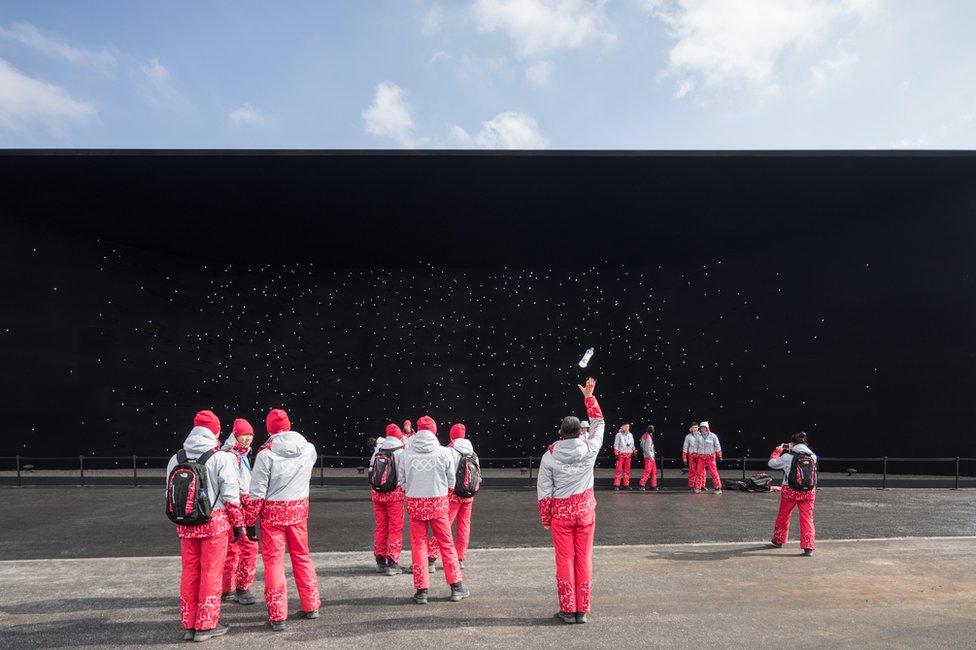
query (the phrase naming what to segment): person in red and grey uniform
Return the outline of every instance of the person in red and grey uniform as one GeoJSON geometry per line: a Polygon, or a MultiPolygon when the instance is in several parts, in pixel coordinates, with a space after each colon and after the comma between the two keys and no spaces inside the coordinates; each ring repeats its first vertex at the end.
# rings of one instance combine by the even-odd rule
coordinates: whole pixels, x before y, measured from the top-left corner
{"type": "Polygon", "coordinates": [[[617,458],[615,467],[614,486],[615,491],[619,490],[621,483],[630,490],[631,470],[632,457],[637,453],[633,436],[630,432],[630,423],[624,423],[616,435],[613,446],[614,453],[617,458]]]}
{"type": "Polygon", "coordinates": [[[410,441],[416,433],[412,427],[412,423],[411,420],[405,420],[403,423],[402,433],[403,431],[403,441],[405,449],[409,445],[410,441]]]}
{"type": "Polygon", "coordinates": [[[437,425],[431,417],[423,416],[418,421],[418,430],[398,460],[398,479],[405,493],[411,540],[413,582],[416,590],[413,599],[416,604],[427,604],[429,584],[428,547],[428,527],[432,530],[434,544],[439,547],[446,579],[451,589],[450,600],[456,602],[471,595],[464,585],[448,518],[450,509],[449,492],[455,485],[456,460],[454,452],[440,445],[436,435],[437,425]]]}
{"type": "MultiPolygon", "coordinates": [[[[244,516],[239,499],[239,479],[234,458],[229,454],[217,450],[204,464],[212,512],[209,521],[205,524],[189,526],[177,525],[177,534],[180,539],[182,569],[180,585],[180,617],[185,640],[203,641],[226,633],[230,628],[220,622],[222,574],[229,540],[236,541],[244,535],[244,516]]],[[[193,427],[184,442],[183,449],[188,459],[196,459],[208,452],[219,448],[220,423],[216,415],[209,409],[196,413],[193,427]]],[[[175,454],[169,461],[166,476],[170,475],[179,462],[175,454]]]]}
{"type": "MultiPolygon", "coordinates": [[[[235,600],[242,605],[251,605],[257,601],[249,589],[254,580],[258,550],[257,542],[250,538],[254,536],[254,530],[249,530],[247,535],[239,537],[236,541],[230,541],[224,566],[222,589],[224,600],[235,600]]],[[[235,460],[239,483],[241,506],[246,507],[250,483],[251,467],[248,455],[254,435],[253,428],[247,420],[239,418],[234,421],[232,433],[223,444],[222,450],[230,453],[235,460]]]]}
{"type": "Polygon", "coordinates": [[[717,467],[717,460],[722,459],[722,449],[717,435],[711,431],[708,421],[704,421],[699,424],[699,429],[701,437],[699,451],[700,466],[698,487],[701,491],[705,491],[706,475],[706,470],[711,478],[714,494],[722,494],[722,486],[717,467]]]}
{"type": "MultiPolygon", "coordinates": [[[[455,544],[460,567],[464,569],[464,559],[469,545],[474,497],[462,497],[455,495],[453,488],[449,493],[450,508],[449,513],[449,521],[456,522],[456,531],[455,544]]],[[[456,423],[451,427],[449,436],[451,440],[448,446],[455,451],[455,463],[459,463],[463,454],[475,454],[472,443],[466,437],[466,428],[464,424],[456,423]]]]}
{"type": "Polygon", "coordinates": [[[701,466],[699,451],[701,444],[701,437],[698,424],[692,423],[684,440],[682,452],[682,460],[684,464],[688,466],[688,484],[690,489],[697,493],[701,491],[698,483],[701,466]]]}
{"type": "Polygon", "coordinates": [[[589,435],[582,436],[580,422],[575,416],[563,417],[559,430],[559,440],[549,447],[540,462],[537,486],[538,506],[542,525],[551,531],[555,554],[556,580],[559,608],[556,617],[567,623],[586,623],[590,605],[592,581],[592,552],[596,521],[596,500],[594,494],[594,468],[603,440],[605,423],[602,412],[594,393],[596,380],[590,377],[584,386],[580,386],[591,427],[589,435]]]}
{"type": "Polygon", "coordinates": [[[788,485],[787,474],[791,468],[795,452],[812,455],[815,461],[816,456],[807,445],[807,434],[802,431],[791,436],[791,443],[779,446],[773,451],[768,462],[769,468],[784,471],[779,511],[775,521],[771,545],[777,548],[782,547],[788,540],[791,514],[795,507],[799,511],[800,544],[805,556],[812,555],[815,545],[814,507],[816,498],[816,488],[806,492],[798,492],[788,485]]]}
{"type": "MultiPolygon", "coordinates": [[[[402,573],[399,562],[402,549],[404,516],[404,491],[399,485],[391,492],[381,493],[371,489],[371,495],[375,521],[374,542],[374,554],[377,566],[377,572],[392,576],[402,573]]],[[[396,467],[400,464],[400,458],[404,449],[403,432],[395,423],[387,424],[384,438],[379,438],[369,464],[370,471],[377,454],[381,452],[393,454],[396,467]]]]}
{"type": "Polygon", "coordinates": [[[650,481],[651,490],[658,491],[657,478],[655,448],[654,446],[653,437],[655,430],[653,425],[649,425],[640,439],[640,447],[642,452],[644,463],[644,469],[639,483],[641,491],[645,490],[649,479],[650,481]]]}
{"type": "Polygon", "coordinates": [[[283,631],[288,614],[287,585],[285,576],[284,557],[286,546],[291,559],[294,577],[304,618],[318,618],[321,600],[315,567],[309,553],[308,538],[309,489],[311,474],[317,459],[316,449],[300,434],[291,430],[292,426],[287,413],[280,409],[272,409],[266,419],[266,428],[270,438],[257,453],[252,473],[249,497],[246,509],[246,525],[251,526],[259,523],[262,558],[264,565],[265,596],[271,628],[275,631],[283,631]]]}

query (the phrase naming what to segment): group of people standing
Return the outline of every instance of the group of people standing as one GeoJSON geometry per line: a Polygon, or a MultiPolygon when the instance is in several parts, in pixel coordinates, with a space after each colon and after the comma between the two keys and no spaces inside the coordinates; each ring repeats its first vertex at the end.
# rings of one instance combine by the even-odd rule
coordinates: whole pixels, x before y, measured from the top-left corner
{"type": "Polygon", "coordinates": [[[247,456],[254,436],[253,427],[243,417],[235,420],[232,433],[220,444],[221,423],[210,409],[196,413],[194,424],[181,449],[170,459],[167,469],[167,512],[199,510],[206,514],[205,520],[189,524],[176,524],[181,549],[180,618],[186,641],[203,641],[225,634],[229,628],[220,621],[221,601],[235,601],[244,606],[256,603],[250,588],[256,572],[257,541],[264,566],[264,594],[271,630],[284,631],[288,614],[284,556],[287,548],[304,618],[317,619],[321,602],[317,574],[308,549],[309,490],[311,473],[318,456],[314,446],[293,429],[287,412],[273,408],[266,417],[267,440],[259,449],[252,468],[247,456]]]}
{"type": "Polygon", "coordinates": [[[685,438],[682,449],[682,460],[688,469],[688,481],[689,489],[696,493],[705,492],[706,478],[706,470],[710,477],[715,494],[722,494],[722,485],[716,462],[722,459],[723,455],[721,446],[718,436],[710,430],[708,421],[703,421],[698,424],[692,423],[685,438]]]}
{"type": "MultiPolygon", "coordinates": [[[[639,482],[639,489],[645,492],[649,481],[651,490],[658,491],[657,478],[656,457],[653,437],[655,433],[654,425],[649,425],[639,441],[639,449],[635,445],[634,437],[630,430],[630,423],[623,423],[614,440],[613,449],[615,457],[614,490],[619,491],[621,487],[630,489],[632,458],[640,453],[643,458],[643,472],[639,482]]],[[[583,421],[584,431],[588,430],[590,423],[583,421]]]]}

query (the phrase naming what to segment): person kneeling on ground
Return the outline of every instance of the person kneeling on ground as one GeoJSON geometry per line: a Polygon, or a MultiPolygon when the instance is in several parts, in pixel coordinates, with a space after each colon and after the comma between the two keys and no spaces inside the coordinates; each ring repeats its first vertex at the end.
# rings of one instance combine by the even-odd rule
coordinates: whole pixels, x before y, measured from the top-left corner
{"type": "Polygon", "coordinates": [[[230,627],[220,622],[222,574],[229,541],[237,542],[244,535],[244,517],[239,500],[239,481],[233,457],[219,448],[220,421],[211,410],[196,413],[194,424],[180,451],[170,459],[167,468],[167,514],[177,521],[177,534],[180,539],[182,570],[180,584],[180,616],[185,641],[204,641],[226,633],[230,627]],[[187,516],[194,517],[192,525],[179,524],[178,519],[187,516]],[[196,497],[207,497],[207,502],[197,503],[196,497]],[[209,507],[209,518],[205,513],[209,507]]]}
{"type": "MultiPolygon", "coordinates": [[[[249,590],[256,573],[256,562],[258,547],[254,529],[248,529],[246,535],[229,541],[223,576],[223,600],[233,600],[242,605],[253,605],[257,601],[249,590]]],[[[248,456],[254,435],[253,428],[247,420],[239,418],[234,421],[232,433],[222,446],[222,450],[231,454],[235,461],[239,481],[241,506],[246,507],[250,482],[251,466],[248,456]]]]}
{"type": "Polygon", "coordinates": [[[446,579],[451,588],[450,600],[457,602],[469,596],[470,592],[463,584],[463,576],[460,568],[448,518],[450,506],[447,492],[455,486],[455,475],[456,465],[453,452],[440,445],[436,437],[436,424],[430,416],[422,416],[417,423],[418,429],[407,448],[398,459],[397,470],[400,484],[404,489],[410,528],[413,578],[415,590],[414,603],[427,605],[429,584],[428,547],[427,533],[429,525],[433,535],[433,543],[439,547],[446,579]]]}
{"type": "Polygon", "coordinates": [[[581,437],[580,421],[571,415],[563,418],[559,428],[559,438],[541,458],[537,486],[538,506],[542,525],[551,531],[555,553],[557,590],[560,609],[555,616],[566,623],[586,623],[591,599],[592,552],[596,521],[593,471],[603,440],[605,423],[601,409],[594,393],[596,380],[590,377],[584,386],[580,386],[592,431],[585,437],[581,437]]]}
{"type": "Polygon", "coordinates": [[[791,513],[795,506],[799,510],[800,542],[804,555],[811,556],[815,547],[815,530],[813,514],[816,497],[817,457],[807,445],[807,434],[802,431],[791,436],[791,443],[786,443],[773,450],[768,465],[772,469],[782,470],[784,474],[780,499],[780,507],[775,522],[771,545],[779,549],[788,541],[791,513]]]}
{"type": "Polygon", "coordinates": [[[309,490],[311,474],[317,459],[316,448],[300,434],[292,430],[288,415],[283,409],[270,410],[266,420],[266,428],[270,437],[257,454],[253,469],[248,503],[246,509],[246,525],[252,526],[259,521],[261,549],[265,572],[265,597],[271,629],[275,631],[284,631],[288,615],[287,583],[285,577],[284,556],[286,545],[291,559],[294,577],[304,617],[311,619],[318,618],[321,601],[316,570],[309,552],[308,539],[309,490]]]}
{"type": "Polygon", "coordinates": [[[398,483],[397,468],[404,448],[402,431],[395,423],[387,424],[385,437],[379,438],[369,464],[369,478],[375,525],[374,538],[374,552],[378,573],[392,576],[402,573],[399,563],[402,546],[404,511],[404,490],[398,483]]]}

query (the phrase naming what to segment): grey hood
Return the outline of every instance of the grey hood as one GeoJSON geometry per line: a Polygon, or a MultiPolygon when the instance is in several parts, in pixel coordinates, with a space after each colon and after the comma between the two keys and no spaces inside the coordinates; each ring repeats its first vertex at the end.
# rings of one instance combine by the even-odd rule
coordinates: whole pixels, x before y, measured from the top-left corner
{"type": "Polygon", "coordinates": [[[192,428],[184,442],[183,447],[189,458],[196,458],[209,451],[218,448],[219,444],[218,439],[208,427],[196,426],[192,428]]]}
{"type": "Polygon", "coordinates": [[[454,440],[451,446],[453,449],[463,454],[474,454],[474,450],[472,444],[468,439],[463,438],[459,438],[454,440]]]}
{"type": "Polygon", "coordinates": [[[420,430],[411,438],[409,447],[412,452],[419,454],[427,454],[434,453],[437,449],[442,448],[436,436],[433,432],[426,430],[420,430]]]}
{"type": "Polygon", "coordinates": [[[575,464],[580,462],[586,457],[589,450],[582,438],[574,438],[560,440],[553,444],[552,454],[553,458],[563,464],[575,464]]]}
{"type": "Polygon", "coordinates": [[[294,458],[302,455],[309,443],[301,434],[293,431],[286,431],[272,435],[270,449],[275,454],[284,458],[294,458]]]}

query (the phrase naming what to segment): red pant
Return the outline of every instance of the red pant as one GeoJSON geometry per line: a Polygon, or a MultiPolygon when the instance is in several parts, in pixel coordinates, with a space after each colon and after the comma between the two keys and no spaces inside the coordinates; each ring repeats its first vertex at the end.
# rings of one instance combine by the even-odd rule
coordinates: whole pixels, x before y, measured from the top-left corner
{"type": "Polygon", "coordinates": [[[261,548],[265,572],[265,587],[264,592],[270,621],[285,621],[288,616],[287,585],[285,576],[284,557],[286,546],[291,559],[294,577],[300,600],[302,612],[311,612],[319,609],[321,601],[316,570],[309,553],[307,526],[307,521],[299,524],[284,526],[269,525],[263,522],[260,528],[261,548]]]}
{"type": "Polygon", "coordinates": [[[777,544],[785,544],[788,540],[791,514],[795,506],[799,510],[800,544],[802,549],[815,549],[815,529],[813,515],[816,496],[816,492],[797,492],[784,485],[781,494],[780,507],[775,522],[772,541],[777,544]]]}
{"type": "Polygon", "coordinates": [[[242,536],[237,543],[233,542],[233,531],[229,535],[227,552],[223,572],[222,589],[223,593],[229,593],[238,590],[244,591],[249,589],[254,580],[256,569],[256,560],[258,552],[258,544],[242,536]]]}
{"type": "Polygon", "coordinates": [[[569,518],[553,518],[550,525],[555,554],[557,590],[560,610],[564,612],[589,612],[592,577],[592,553],[595,529],[595,511],[591,510],[569,518]]]}
{"type": "MultiPolygon", "coordinates": [[[[471,525],[471,517],[474,499],[458,499],[451,496],[449,510],[449,522],[453,524],[456,522],[455,546],[459,561],[464,561],[469,544],[471,525]]],[[[429,559],[437,559],[440,555],[438,548],[428,538],[429,559]]]]}
{"type": "Polygon", "coordinates": [[[644,468],[643,473],[639,482],[640,486],[642,487],[646,486],[649,477],[651,486],[653,488],[657,486],[657,478],[656,463],[655,459],[644,457],[644,468]]]}
{"type": "Polygon", "coordinates": [[[698,480],[698,487],[705,490],[706,478],[706,469],[712,480],[712,485],[714,489],[721,489],[721,482],[717,467],[717,456],[714,454],[703,454],[699,455],[700,466],[698,480]]]}
{"type": "Polygon", "coordinates": [[[428,543],[427,534],[429,525],[433,535],[432,544],[436,545],[441,555],[446,580],[448,584],[454,584],[463,580],[462,574],[458,562],[457,552],[451,534],[450,523],[446,513],[429,520],[423,520],[410,517],[410,529],[413,581],[416,589],[429,589],[429,578],[428,557],[434,556],[428,554],[428,543]]]}
{"type": "MultiPolygon", "coordinates": [[[[699,475],[703,473],[702,460],[699,454],[695,453],[690,453],[688,456],[688,484],[690,489],[700,489],[699,480],[699,475]]],[[[702,474],[702,482],[704,478],[702,474]]]]}
{"type": "Polygon", "coordinates": [[[220,618],[221,584],[222,574],[229,539],[226,532],[211,537],[193,539],[181,538],[181,551],[182,569],[180,585],[180,612],[181,624],[184,629],[210,630],[215,628],[220,618]]]}
{"type": "Polygon", "coordinates": [[[397,501],[381,502],[374,500],[373,505],[375,523],[374,542],[374,555],[390,558],[394,563],[398,563],[401,555],[403,536],[404,510],[404,504],[402,500],[397,501]]]}
{"type": "Polygon", "coordinates": [[[627,454],[621,453],[617,458],[615,469],[614,482],[615,487],[621,484],[622,474],[623,476],[623,486],[629,486],[631,477],[631,464],[632,454],[628,453],[627,454]]]}

